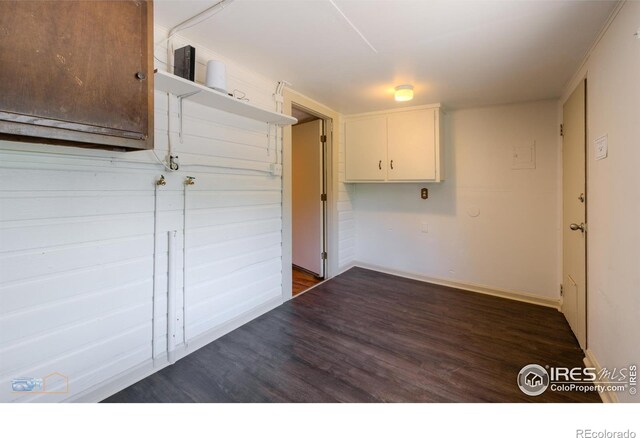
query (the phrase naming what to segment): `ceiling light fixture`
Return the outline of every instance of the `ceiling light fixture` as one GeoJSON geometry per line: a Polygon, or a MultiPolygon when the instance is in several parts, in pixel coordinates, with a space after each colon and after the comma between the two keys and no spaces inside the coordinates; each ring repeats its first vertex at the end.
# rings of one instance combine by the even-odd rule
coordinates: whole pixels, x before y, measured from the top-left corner
{"type": "Polygon", "coordinates": [[[400,85],[395,87],[395,100],[399,102],[409,101],[413,99],[414,95],[414,86],[406,84],[404,85],[400,85]]]}

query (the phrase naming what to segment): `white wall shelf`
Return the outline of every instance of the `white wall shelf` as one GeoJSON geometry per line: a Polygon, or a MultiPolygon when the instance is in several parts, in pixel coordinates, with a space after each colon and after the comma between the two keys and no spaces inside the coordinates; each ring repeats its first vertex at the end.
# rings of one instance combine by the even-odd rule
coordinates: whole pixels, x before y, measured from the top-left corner
{"type": "Polygon", "coordinates": [[[157,71],[155,74],[155,89],[188,99],[194,102],[223,111],[271,124],[284,126],[293,124],[297,122],[296,118],[283,114],[263,109],[248,103],[214,90],[202,85],[163,71],[157,71]]]}

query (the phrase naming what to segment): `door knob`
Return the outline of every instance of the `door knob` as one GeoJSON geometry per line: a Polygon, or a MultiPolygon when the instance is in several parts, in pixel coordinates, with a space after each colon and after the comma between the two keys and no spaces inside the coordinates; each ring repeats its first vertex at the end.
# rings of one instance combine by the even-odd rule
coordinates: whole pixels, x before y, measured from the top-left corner
{"type": "Polygon", "coordinates": [[[580,223],[579,225],[575,223],[571,223],[570,225],[570,229],[574,231],[580,230],[583,234],[586,230],[586,227],[584,223],[580,223]]]}

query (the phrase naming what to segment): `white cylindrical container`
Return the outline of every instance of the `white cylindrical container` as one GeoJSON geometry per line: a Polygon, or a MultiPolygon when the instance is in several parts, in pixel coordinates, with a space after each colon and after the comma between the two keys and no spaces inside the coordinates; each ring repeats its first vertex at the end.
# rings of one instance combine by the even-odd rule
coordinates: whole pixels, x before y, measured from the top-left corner
{"type": "Polygon", "coordinates": [[[217,60],[211,60],[207,62],[206,82],[206,86],[220,92],[227,94],[226,68],[225,64],[221,61],[217,60]]]}

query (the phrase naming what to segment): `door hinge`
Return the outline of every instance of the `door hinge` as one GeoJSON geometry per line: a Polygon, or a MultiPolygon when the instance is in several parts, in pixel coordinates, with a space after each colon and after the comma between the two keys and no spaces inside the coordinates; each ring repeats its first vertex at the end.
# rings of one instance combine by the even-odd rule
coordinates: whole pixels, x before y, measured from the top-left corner
{"type": "Polygon", "coordinates": [[[561,283],[560,288],[560,296],[563,296],[563,286],[561,283]]]}
{"type": "Polygon", "coordinates": [[[327,201],[327,194],[321,194],[321,201],[327,201]]]}
{"type": "Polygon", "coordinates": [[[322,143],[326,143],[327,139],[327,136],[326,135],[322,135],[320,136],[320,140],[322,143]]]}
{"type": "Polygon", "coordinates": [[[326,260],[327,258],[327,252],[325,251],[321,253],[321,256],[322,260],[326,260]]]}
{"type": "Polygon", "coordinates": [[[562,136],[563,138],[564,134],[564,125],[562,124],[560,124],[560,136],[562,136]]]}

